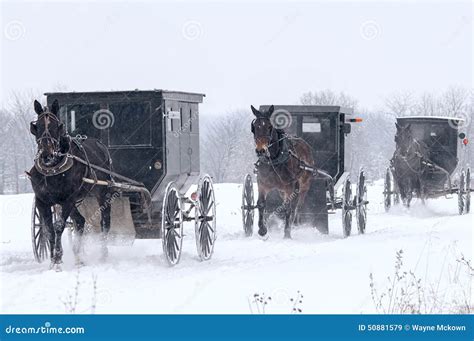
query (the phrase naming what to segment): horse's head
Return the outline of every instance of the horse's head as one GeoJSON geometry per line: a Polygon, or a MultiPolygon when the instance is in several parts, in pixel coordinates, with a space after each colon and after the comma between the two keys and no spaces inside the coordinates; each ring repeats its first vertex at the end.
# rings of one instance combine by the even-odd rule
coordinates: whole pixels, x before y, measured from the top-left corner
{"type": "Polygon", "coordinates": [[[406,156],[407,155],[410,148],[413,144],[413,139],[414,141],[413,135],[411,129],[411,124],[404,125],[400,125],[396,123],[397,132],[395,136],[395,140],[397,149],[400,154],[404,156],[406,156]]]}
{"type": "Polygon", "coordinates": [[[30,131],[35,137],[38,147],[39,156],[44,164],[48,166],[53,166],[61,158],[58,154],[61,150],[62,141],[65,135],[65,131],[63,123],[60,122],[58,114],[59,112],[59,104],[57,100],[53,101],[50,111],[47,107],[43,108],[39,102],[35,100],[34,105],[34,109],[37,115],[37,120],[30,123],[30,131]]]}
{"type": "Polygon", "coordinates": [[[256,151],[259,156],[267,152],[268,152],[268,148],[272,140],[277,134],[276,130],[273,126],[270,119],[272,114],[274,110],[274,106],[272,105],[265,111],[260,111],[251,106],[252,111],[256,118],[252,122],[251,126],[251,130],[254,136],[256,147],[256,151]]]}

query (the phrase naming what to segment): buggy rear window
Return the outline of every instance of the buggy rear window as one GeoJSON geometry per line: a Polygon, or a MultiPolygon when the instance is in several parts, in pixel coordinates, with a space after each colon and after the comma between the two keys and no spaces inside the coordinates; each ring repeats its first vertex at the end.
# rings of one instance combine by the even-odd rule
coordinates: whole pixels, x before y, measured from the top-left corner
{"type": "Polygon", "coordinates": [[[330,151],[332,152],[336,150],[336,132],[337,130],[336,125],[336,121],[337,120],[321,116],[317,117],[313,116],[304,116],[302,119],[302,127],[301,125],[302,135],[303,139],[309,143],[314,150],[323,151],[330,151]]]}
{"type": "Polygon", "coordinates": [[[423,141],[426,145],[432,148],[436,149],[436,147],[449,146],[452,142],[453,130],[448,123],[442,122],[444,123],[433,123],[429,124],[423,123],[413,123],[411,126],[411,130],[414,138],[419,141],[423,141]]]}
{"type": "Polygon", "coordinates": [[[321,124],[318,122],[303,122],[302,128],[302,132],[304,133],[308,132],[309,133],[320,133],[321,131],[321,124]]]}

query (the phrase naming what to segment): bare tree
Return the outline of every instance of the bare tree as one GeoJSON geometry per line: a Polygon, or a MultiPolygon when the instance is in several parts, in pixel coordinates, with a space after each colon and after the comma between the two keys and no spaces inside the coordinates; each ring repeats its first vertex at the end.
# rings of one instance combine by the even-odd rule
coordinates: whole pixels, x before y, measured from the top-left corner
{"type": "Polygon", "coordinates": [[[413,94],[410,92],[398,92],[393,94],[386,98],[385,103],[386,108],[387,108],[389,113],[397,117],[410,115],[414,110],[416,103],[413,94]]]}
{"type": "Polygon", "coordinates": [[[11,93],[8,100],[3,109],[0,110],[0,118],[4,124],[0,128],[0,193],[11,192],[17,193],[31,190],[29,182],[24,173],[32,164],[36,150],[36,144],[34,139],[29,130],[30,122],[36,118],[32,109],[32,104],[35,98],[40,99],[43,97],[37,92],[29,90],[28,91],[16,92],[11,93]]]}
{"type": "Polygon", "coordinates": [[[202,121],[203,126],[202,133],[202,147],[201,160],[202,170],[212,176],[216,182],[240,182],[244,173],[252,171],[255,158],[252,136],[250,132],[250,125],[252,117],[250,112],[243,110],[229,113],[223,116],[211,118],[212,121],[202,121]]]}
{"type": "Polygon", "coordinates": [[[453,117],[462,115],[464,116],[466,112],[468,104],[469,96],[469,92],[467,89],[459,87],[449,87],[443,94],[440,100],[440,104],[443,115],[453,117]]]}
{"type": "Polygon", "coordinates": [[[440,109],[441,111],[439,99],[436,98],[436,96],[430,93],[423,93],[420,97],[414,106],[414,114],[421,116],[436,116],[441,114],[440,109]]]}
{"type": "Polygon", "coordinates": [[[318,105],[339,106],[356,109],[358,104],[358,101],[350,96],[342,92],[337,93],[329,89],[317,91],[304,93],[300,99],[301,104],[306,105],[318,105]]]}

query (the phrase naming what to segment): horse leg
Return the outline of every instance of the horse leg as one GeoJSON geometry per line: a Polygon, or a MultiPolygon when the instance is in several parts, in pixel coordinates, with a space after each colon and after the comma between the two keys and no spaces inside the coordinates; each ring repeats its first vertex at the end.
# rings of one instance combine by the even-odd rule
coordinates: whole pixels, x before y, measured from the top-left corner
{"type": "Polygon", "coordinates": [[[266,197],[267,193],[263,188],[264,187],[260,186],[258,188],[258,196],[257,205],[259,216],[258,225],[259,229],[258,232],[259,236],[264,237],[267,233],[267,229],[265,225],[264,213],[266,201],[266,197]]]}
{"type": "Polygon", "coordinates": [[[75,203],[69,203],[61,205],[61,214],[58,219],[53,225],[54,229],[54,250],[52,260],[52,267],[57,271],[61,271],[60,265],[62,262],[63,251],[62,242],[62,235],[65,228],[67,218],[68,218],[75,203]]]}
{"type": "Polygon", "coordinates": [[[75,231],[76,237],[73,242],[73,250],[75,257],[76,265],[81,266],[85,264],[81,261],[82,243],[83,233],[84,231],[85,219],[80,213],[76,207],[74,207],[71,212],[71,217],[75,224],[75,231]]]}
{"type": "Polygon", "coordinates": [[[426,198],[426,194],[424,185],[420,178],[419,180],[418,178],[419,183],[419,187],[420,191],[419,196],[421,199],[422,204],[424,205],[426,204],[425,200],[426,198]]]}
{"type": "Polygon", "coordinates": [[[102,253],[101,257],[104,261],[108,255],[108,249],[107,244],[108,234],[110,229],[111,213],[112,195],[108,192],[104,192],[100,194],[98,201],[99,202],[101,213],[101,244],[102,253]]]}

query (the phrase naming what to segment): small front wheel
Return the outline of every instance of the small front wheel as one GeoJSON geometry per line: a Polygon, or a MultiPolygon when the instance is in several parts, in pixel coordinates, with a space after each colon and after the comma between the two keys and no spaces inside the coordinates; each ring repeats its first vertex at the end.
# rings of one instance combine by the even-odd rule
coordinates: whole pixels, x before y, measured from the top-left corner
{"type": "Polygon", "coordinates": [[[243,187],[242,192],[242,207],[241,205],[243,227],[245,236],[249,237],[253,234],[254,214],[254,197],[253,182],[251,174],[247,174],[244,179],[243,187]]]}
{"type": "Polygon", "coordinates": [[[342,201],[342,217],[343,233],[344,237],[348,237],[351,233],[352,221],[352,211],[351,213],[352,205],[352,194],[351,183],[348,177],[343,184],[342,201]]]}
{"type": "Polygon", "coordinates": [[[360,170],[357,185],[355,201],[356,211],[356,217],[358,228],[359,233],[361,234],[365,233],[367,218],[367,191],[365,174],[363,170],[360,170]]]}

